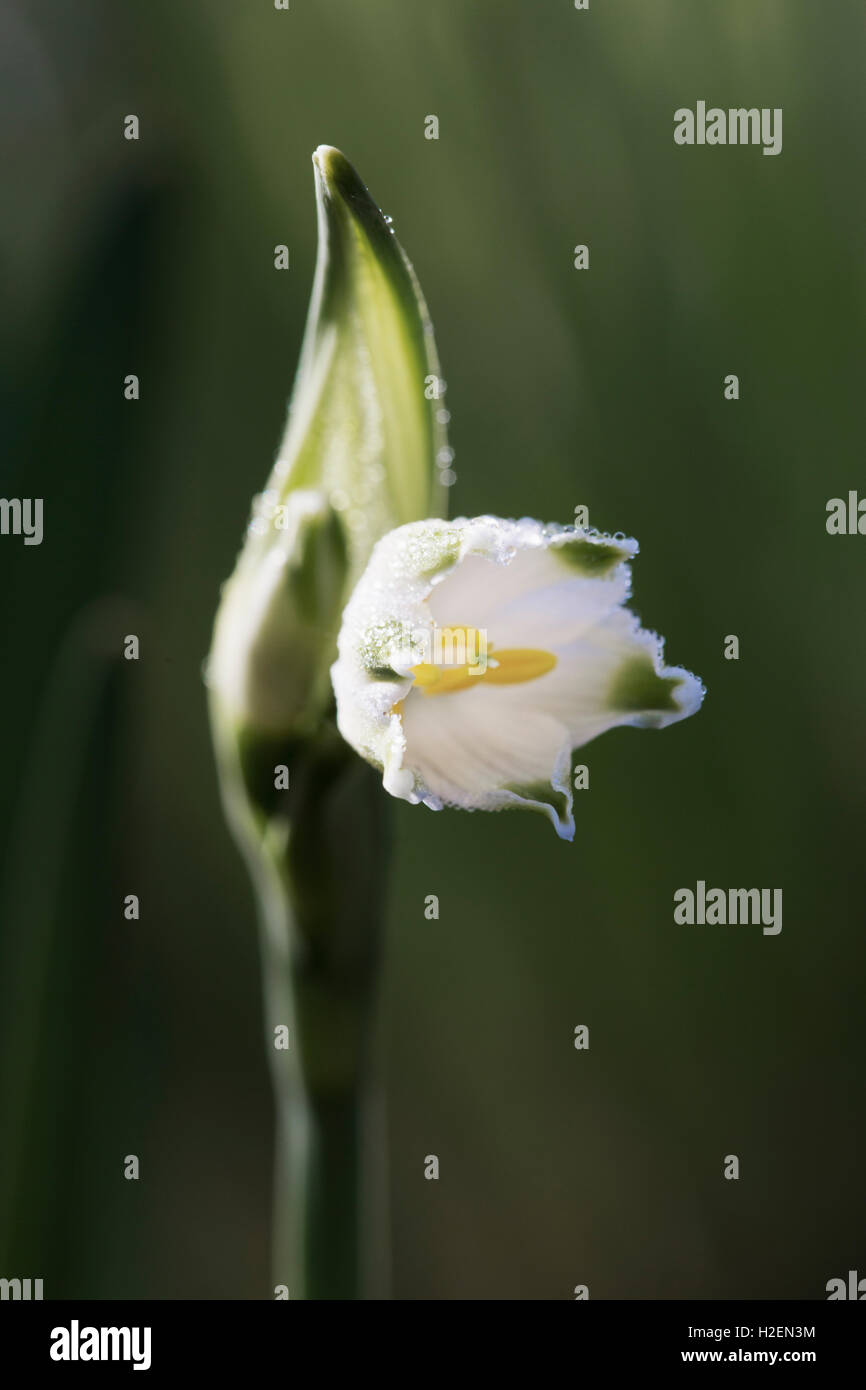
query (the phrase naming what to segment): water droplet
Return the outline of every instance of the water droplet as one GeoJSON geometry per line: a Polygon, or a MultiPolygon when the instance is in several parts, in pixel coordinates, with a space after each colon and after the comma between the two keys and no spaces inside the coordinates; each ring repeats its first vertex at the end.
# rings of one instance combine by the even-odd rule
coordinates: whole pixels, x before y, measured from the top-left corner
{"type": "Polygon", "coordinates": [[[444,447],[436,453],[436,461],[438,465],[445,467],[449,466],[454,461],[454,450],[449,447],[444,447]]]}
{"type": "Polygon", "coordinates": [[[456,482],[457,478],[456,472],[455,472],[449,468],[445,468],[440,473],[440,480],[445,487],[450,487],[456,482]]]}

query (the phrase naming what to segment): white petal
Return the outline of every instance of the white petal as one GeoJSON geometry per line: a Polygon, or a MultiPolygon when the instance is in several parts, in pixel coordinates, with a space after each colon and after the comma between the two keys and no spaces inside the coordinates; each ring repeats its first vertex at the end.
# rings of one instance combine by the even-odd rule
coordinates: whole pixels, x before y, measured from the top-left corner
{"type": "Polygon", "coordinates": [[[497,694],[511,711],[515,727],[529,708],[542,710],[565,725],[571,736],[571,748],[576,748],[611,728],[623,725],[661,728],[691,715],[699,708],[704,694],[702,683],[684,668],[664,666],[662,641],[655,634],[642,630],[637,619],[628,610],[616,610],[576,640],[556,649],[556,668],[535,680],[520,684],[491,687],[491,694],[497,694]]]}
{"type": "Polygon", "coordinates": [[[492,519],[482,518],[467,525],[462,548],[465,557],[441,578],[429,597],[429,609],[441,627],[471,626],[488,631],[488,638],[501,646],[528,644],[533,622],[538,625],[534,645],[543,645],[540,638],[545,631],[556,630],[563,639],[562,621],[585,624],[627,600],[631,588],[628,562],[637,552],[637,542],[545,527],[536,522],[501,523],[493,536],[482,524],[492,519]]]}
{"type": "Polygon", "coordinates": [[[562,837],[571,839],[574,831],[569,784],[571,741],[564,724],[541,709],[526,705],[516,720],[514,705],[496,698],[510,688],[479,687],[439,697],[429,697],[416,690],[404,701],[402,719],[405,742],[405,765],[411,768],[424,789],[423,801],[437,809],[444,804],[465,809],[495,810],[520,804],[534,806],[548,814],[562,837]],[[559,796],[542,800],[519,790],[552,783],[559,796]]]}

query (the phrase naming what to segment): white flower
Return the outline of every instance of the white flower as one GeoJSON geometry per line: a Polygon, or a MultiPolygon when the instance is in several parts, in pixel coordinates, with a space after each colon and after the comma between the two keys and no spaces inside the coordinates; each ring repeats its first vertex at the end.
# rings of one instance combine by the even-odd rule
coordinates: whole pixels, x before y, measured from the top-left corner
{"type": "Polygon", "coordinates": [[[572,751],[616,725],[662,727],[696,712],[704,696],[703,684],[686,670],[662,665],[662,640],[644,629],[624,605],[630,594],[630,562],[639,548],[634,540],[521,520],[481,517],[447,522],[432,520],[402,526],[380,540],[345,610],[332,677],[341,734],[364,757],[382,770],[385,790],[412,803],[492,810],[523,805],[547,813],[561,838],[573,839],[572,751]]]}

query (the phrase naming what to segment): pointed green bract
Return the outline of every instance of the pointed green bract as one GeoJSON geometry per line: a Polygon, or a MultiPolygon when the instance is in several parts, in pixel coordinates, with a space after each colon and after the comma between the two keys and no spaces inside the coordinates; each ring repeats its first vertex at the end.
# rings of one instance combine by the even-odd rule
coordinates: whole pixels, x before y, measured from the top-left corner
{"type": "Polygon", "coordinates": [[[319,233],[319,256],[304,345],[284,441],[269,485],[281,496],[294,487],[322,487],[340,515],[347,533],[351,584],[360,576],[375,541],[395,526],[442,513],[443,491],[437,477],[436,455],[446,442],[444,425],[439,421],[441,380],[432,327],[417,278],[394,233],[350,164],[338,150],[321,145],[314,155],[319,233]]]}
{"type": "Polygon", "coordinates": [[[318,213],[318,259],[307,325],[284,437],[265,490],[255,498],[247,538],[219,608],[207,678],[224,719],[271,733],[310,731],[330,703],[329,672],[341,611],[377,540],[394,527],[439,513],[443,497],[435,456],[445,445],[439,366],[430,319],[413,270],[384,216],[345,157],[330,146],[320,146],[313,157],[318,213]]]}

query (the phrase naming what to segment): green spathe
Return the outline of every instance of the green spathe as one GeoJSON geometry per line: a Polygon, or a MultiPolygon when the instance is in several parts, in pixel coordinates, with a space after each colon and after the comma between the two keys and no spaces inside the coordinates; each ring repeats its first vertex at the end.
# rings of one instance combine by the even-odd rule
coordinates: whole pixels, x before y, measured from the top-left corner
{"type": "Polygon", "coordinates": [[[428,382],[441,382],[431,323],[415,274],[389,224],[346,158],[334,147],[320,145],[313,157],[318,215],[318,258],[304,341],[283,439],[266,488],[255,498],[246,540],[219,606],[207,679],[222,719],[270,734],[310,731],[331,703],[327,676],[343,606],[379,537],[398,525],[437,513],[443,503],[435,457],[446,441],[437,392],[429,393],[428,382]]]}
{"type": "Polygon", "coordinates": [[[415,273],[388,223],[351,165],[337,149],[323,145],[313,154],[318,212],[319,254],[307,328],[285,436],[270,484],[281,498],[293,487],[321,486],[338,509],[347,532],[351,585],[358,578],[377,539],[395,526],[439,512],[443,500],[434,459],[446,440],[436,401],[425,396],[425,381],[440,375],[431,322],[415,273]]]}

